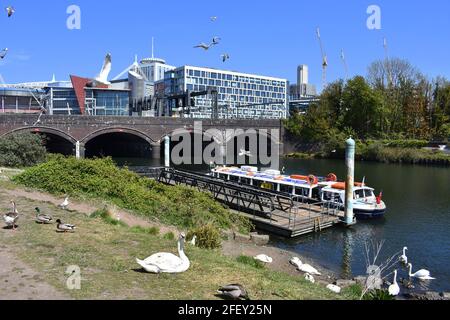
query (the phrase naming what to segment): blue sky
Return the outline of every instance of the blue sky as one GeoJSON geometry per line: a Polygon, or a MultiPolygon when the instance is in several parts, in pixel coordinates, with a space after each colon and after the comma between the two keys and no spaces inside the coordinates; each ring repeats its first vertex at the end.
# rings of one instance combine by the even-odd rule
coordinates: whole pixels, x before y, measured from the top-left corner
{"type": "Polygon", "coordinates": [[[58,80],[67,80],[69,74],[91,77],[96,76],[100,70],[105,53],[110,52],[113,58],[112,76],[116,75],[133,62],[135,53],[140,58],[151,55],[151,37],[155,37],[155,55],[165,59],[169,64],[177,66],[186,64],[219,68],[286,78],[295,83],[297,64],[308,64],[310,68],[310,82],[321,86],[321,57],[315,29],[319,26],[329,61],[328,80],[332,81],[345,75],[340,56],[341,49],[345,50],[351,75],[366,74],[367,67],[373,60],[384,58],[383,37],[388,39],[390,56],[404,57],[430,77],[442,75],[450,79],[450,0],[411,1],[403,0],[351,0],[343,1],[307,0],[230,0],[226,1],[184,0],[161,1],[145,0],[110,1],[64,0],[1,0],[1,7],[11,4],[17,9],[13,18],[8,19],[5,13],[0,16],[0,48],[10,48],[9,55],[0,64],[0,73],[7,83],[47,80],[55,73],[58,80]],[[381,7],[382,30],[370,30],[366,27],[367,7],[374,4],[381,7]],[[73,3],[81,7],[81,30],[70,30],[66,29],[67,7],[73,3]],[[208,52],[192,48],[200,42],[208,42],[215,35],[222,37],[222,43],[208,52]],[[232,57],[225,65],[220,58],[220,54],[227,52],[232,57]],[[213,23],[209,20],[212,15],[219,19],[213,23]]]}

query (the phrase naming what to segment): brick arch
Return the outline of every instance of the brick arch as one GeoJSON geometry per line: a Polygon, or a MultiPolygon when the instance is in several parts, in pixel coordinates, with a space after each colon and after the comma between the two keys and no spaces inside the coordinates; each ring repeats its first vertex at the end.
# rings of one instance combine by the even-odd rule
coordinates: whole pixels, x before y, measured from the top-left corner
{"type": "Polygon", "coordinates": [[[77,139],[76,139],[70,135],[63,131],[58,129],[46,127],[21,127],[23,128],[18,128],[8,132],[2,135],[2,136],[6,136],[14,133],[25,132],[35,133],[52,134],[62,138],[68,141],[74,145],[77,143],[77,139]]]}
{"type": "Polygon", "coordinates": [[[100,136],[113,133],[123,133],[133,135],[138,137],[144,140],[150,144],[151,145],[155,143],[152,138],[151,138],[144,133],[140,131],[133,129],[129,128],[117,127],[114,127],[110,128],[106,128],[95,131],[89,134],[80,141],[81,143],[85,145],[93,139],[100,136]]]}

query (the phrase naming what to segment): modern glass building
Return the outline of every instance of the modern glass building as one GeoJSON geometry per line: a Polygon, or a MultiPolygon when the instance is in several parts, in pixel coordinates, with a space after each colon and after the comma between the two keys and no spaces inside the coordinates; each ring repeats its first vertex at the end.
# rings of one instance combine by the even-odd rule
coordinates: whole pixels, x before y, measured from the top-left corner
{"type": "MultiPolygon", "coordinates": [[[[164,82],[164,94],[169,97],[183,94],[187,91],[194,92],[200,92],[215,89],[218,93],[218,112],[220,118],[276,119],[283,119],[287,117],[288,113],[288,81],[285,79],[262,76],[208,68],[189,66],[183,66],[176,69],[166,72],[164,82]]],[[[211,97],[205,96],[195,97],[195,106],[191,106],[190,117],[195,118],[210,118],[213,112],[212,107],[213,103],[211,97]]]]}
{"type": "Polygon", "coordinates": [[[95,88],[86,88],[86,98],[85,111],[87,115],[104,116],[129,116],[130,114],[129,108],[130,98],[130,94],[129,90],[118,90],[95,88]]]}
{"type": "Polygon", "coordinates": [[[45,90],[35,89],[13,88],[0,88],[0,113],[39,113],[41,110],[40,102],[45,94],[45,90]]]}

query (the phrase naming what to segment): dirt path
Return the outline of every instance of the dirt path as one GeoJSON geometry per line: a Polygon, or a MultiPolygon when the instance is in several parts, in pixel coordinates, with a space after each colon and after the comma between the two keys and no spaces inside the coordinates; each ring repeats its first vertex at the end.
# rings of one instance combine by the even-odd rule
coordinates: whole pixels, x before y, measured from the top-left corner
{"type": "MultiPolygon", "coordinates": [[[[125,211],[113,208],[114,213],[117,219],[120,220],[131,227],[141,227],[146,228],[157,227],[163,235],[164,234],[170,232],[178,233],[179,231],[174,227],[168,226],[155,222],[150,222],[144,218],[138,217],[125,211]]],[[[21,197],[36,201],[51,203],[56,206],[62,203],[63,199],[57,198],[51,195],[45,193],[34,191],[28,191],[21,189],[17,189],[13,190],[4,190],[3,193],[13,198],[21,197]]],[[[104,206],[98,205],[94,205],[90,203],[84,203],[74,200],[70,200],[69,210],[70,210],[89,215],[97,210],[105,208],[104,206]]]]}
{"type": "MultiPolygon", "coordinates": [[[[15,257],[7,248],[6,244],[2,244],[0,247],[0,300],[67,300],[71,298],[67,295],[60,292],[52,286],[45,282],[45,275],[37,273],[28,266],[15,257]]],[[[2,229],[1,232],[6,231],[2,229]]],[[[11,232],[9,229],[7,232],[11,232]]]]}

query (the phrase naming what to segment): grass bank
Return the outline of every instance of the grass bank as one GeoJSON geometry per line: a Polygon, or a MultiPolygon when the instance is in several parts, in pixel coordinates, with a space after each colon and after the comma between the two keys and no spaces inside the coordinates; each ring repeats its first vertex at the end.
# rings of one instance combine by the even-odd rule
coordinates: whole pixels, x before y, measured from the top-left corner
{"type": "MultiPolygon", "coordinates": [[[[19,198],[17,202],[21,215],[19,230],[14,233],[9,230],[0,229],[0,242],[14,252],[18,257],[35,270],[39,272],[43,280],[75,299],[144,299],[157,300],[180,299],[186,300],[209,299],[216,299],[215,294],[218,287],[224,284],[240,282],[247,288],[253,300],[283,299],[290,300],[317,299],[358,299],[353,289],[346,290],[340,295],[336,295],[323,287],[309,283],[300,276],[291,276],[284,273],[271,271],[263,267],[256,267],[243,261],[223,256],[219,250],[205,250],[190,246],[186,247],[186,253],[191,261],[191,267],[187,273],[172,275],[154,275],[143,273],[135,262],[135,257],[144,258],[154,253],[163,251],[176,253],[176,242],[161,235],[138,228],[130,228],[124,225],[110,223],[100,215],[90,217],[74,212],[65,212],[48,203],[19,198]],[[45,213],[77,225],[78,229],[76,233],[70,234],[55,233],[55,225],[39,225],[34,222],[34,209],[38,206],[45,213]],[[66,286],[67,277],[66,270],[71,265],[80,266],[82,279],[80,290],[69,291],[66,286]]],[[[9,198],[0,193],[0,208],[2,212],[9,208],[9,198]]]]}
{"type": "Polygon", "coordinates": [[[248,232],[251,227],[249,220],[233,214],[206,194],[197,191],[192,188],[178,186],[174,187],[164,185],[149,179],[140,177],[126,169],[119,169],[111,159],[78,160],[74,158],[52,157],[49,161],[28,169],[13,178],[14,182],[20,185],[48,192],[57,195],[68,194],[72,196],[94,199],[105,200],[121,208],[131,211],[136,214],[156,220],[161,223],[189,229],[211,224],[220,229],[233,229],[243,232],[248,232]]]}
{"type": "MultiPolygon", "coordinates": [[[[430,165],[437,165],[450,166],[450,155],[438,151],[423,149],[426,144],[421,141],[357,141],[356,155],[355,156],[358,161],[371,161],[385,163],[413,164],[430,165]]],[[[322,145],[319,149],[322,151],[311,151],[305,150],[301,152],[297,152],[285,155],[287,158],[306,159],[345,159],[345,143],[340,144],[322,145]]]]}

